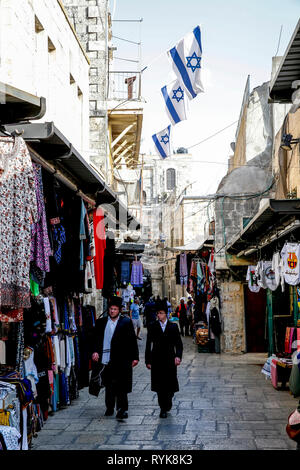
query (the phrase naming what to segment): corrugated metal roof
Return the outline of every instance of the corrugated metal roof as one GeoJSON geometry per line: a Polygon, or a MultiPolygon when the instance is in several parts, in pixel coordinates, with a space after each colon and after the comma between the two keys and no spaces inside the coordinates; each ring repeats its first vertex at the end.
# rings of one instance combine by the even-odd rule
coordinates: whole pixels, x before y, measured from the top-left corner
{"type": "Polygon", "coordinates": [[[292,82],[296,80],[300,80],[300,20],[299,20],[285,53],[281,61],[276,74],[270,84],[270,98],[276,102],[291,102],[291,95],[295,90],[291,88],[292,82]]]}

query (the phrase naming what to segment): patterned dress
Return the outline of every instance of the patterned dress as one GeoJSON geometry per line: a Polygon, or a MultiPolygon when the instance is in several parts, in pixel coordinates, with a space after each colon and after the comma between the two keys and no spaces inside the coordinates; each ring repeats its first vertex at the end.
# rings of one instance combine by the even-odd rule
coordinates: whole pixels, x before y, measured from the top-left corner
{"type": "Polygon", "coordinates": [[[0,144],[0,307],[25,308],[30,308],[30,279],[29,275],[31,248],[31,222],[37,222],[37,203],[34,174],[30,154],[24,141],[21,137],[9,138],[0,137],[0,144]]]}

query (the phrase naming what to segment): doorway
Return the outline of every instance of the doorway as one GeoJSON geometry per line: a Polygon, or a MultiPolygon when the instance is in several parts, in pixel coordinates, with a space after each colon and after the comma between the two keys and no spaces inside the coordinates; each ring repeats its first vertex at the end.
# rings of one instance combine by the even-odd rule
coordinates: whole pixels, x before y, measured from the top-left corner
{"type": "Polygon", "coordinates": [[[244,288],[245,310],[246,345],[247,349],[247,352],[267,352],[266,325],[266,290],[261,288],[258,293],[250,292],[247,284],[244,288]]]}

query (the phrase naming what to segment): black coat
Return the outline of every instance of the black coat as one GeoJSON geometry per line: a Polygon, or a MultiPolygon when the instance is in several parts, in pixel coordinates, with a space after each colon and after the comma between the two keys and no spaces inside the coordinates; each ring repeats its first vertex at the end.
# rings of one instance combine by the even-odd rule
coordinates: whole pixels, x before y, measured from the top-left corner
{"type": "Polygon", "coordinates": [[[170,392],[175,392],[179,391],[179,386],[177,378],[177,367],[175,364],[175,357],[182,359],[183,347],[181,338],[177,324],[168,321],[164,333],[158,320],[149,325],[146,344],[145,357],[146,365],[151,363],[151,390],[157,392],[161,391],[170,392]]]}
{"type": "MultiPolygon", "coordinates": [[[[104,386],[110,383],[114,383],[118,391],[122,391],[128,393],[132,391],[132,360],[139,360],[139,353],[136,336],[134,330],[132,322],[130,319],[121,315],[111,340],[110,363],[110,372],[109,377],[104,373],[103,378],[104,386]]],[[[108,320],[108,317],[97,319],[94,331],[93,345],[93,352],[97,352],[99,355],[99,361],[101,361],[102,355],[104,335],[105,328],[108,320]]]]}

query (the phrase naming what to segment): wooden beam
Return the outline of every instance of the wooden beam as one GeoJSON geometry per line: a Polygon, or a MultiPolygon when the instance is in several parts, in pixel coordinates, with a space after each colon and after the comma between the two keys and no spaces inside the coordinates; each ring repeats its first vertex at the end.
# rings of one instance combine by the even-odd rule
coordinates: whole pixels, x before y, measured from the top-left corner
{"type": "Polygon", "coordinates": [[[114,154],[112,154],[114,158],[118,153],[128,142],[129,141],[125,140],[122,142],[123,143],[119,145],[113,153],[114,154]]]}
{"type": "Polygon", "coordinates": [[[118,163],[127,152],[132,148],[134,144],[132,144],[124,150],[123,151],[115,160],[114,163],[114,167],[117,163],[118,165],[118,163]]]}
{"type": "Polygon", "coordinates": [[[111,144],[111,148],[112,148],[121,140],[123,136],[136,125],[136,123],[134,123],[130,125],[123,130],[119,135],[111,144]]]}

